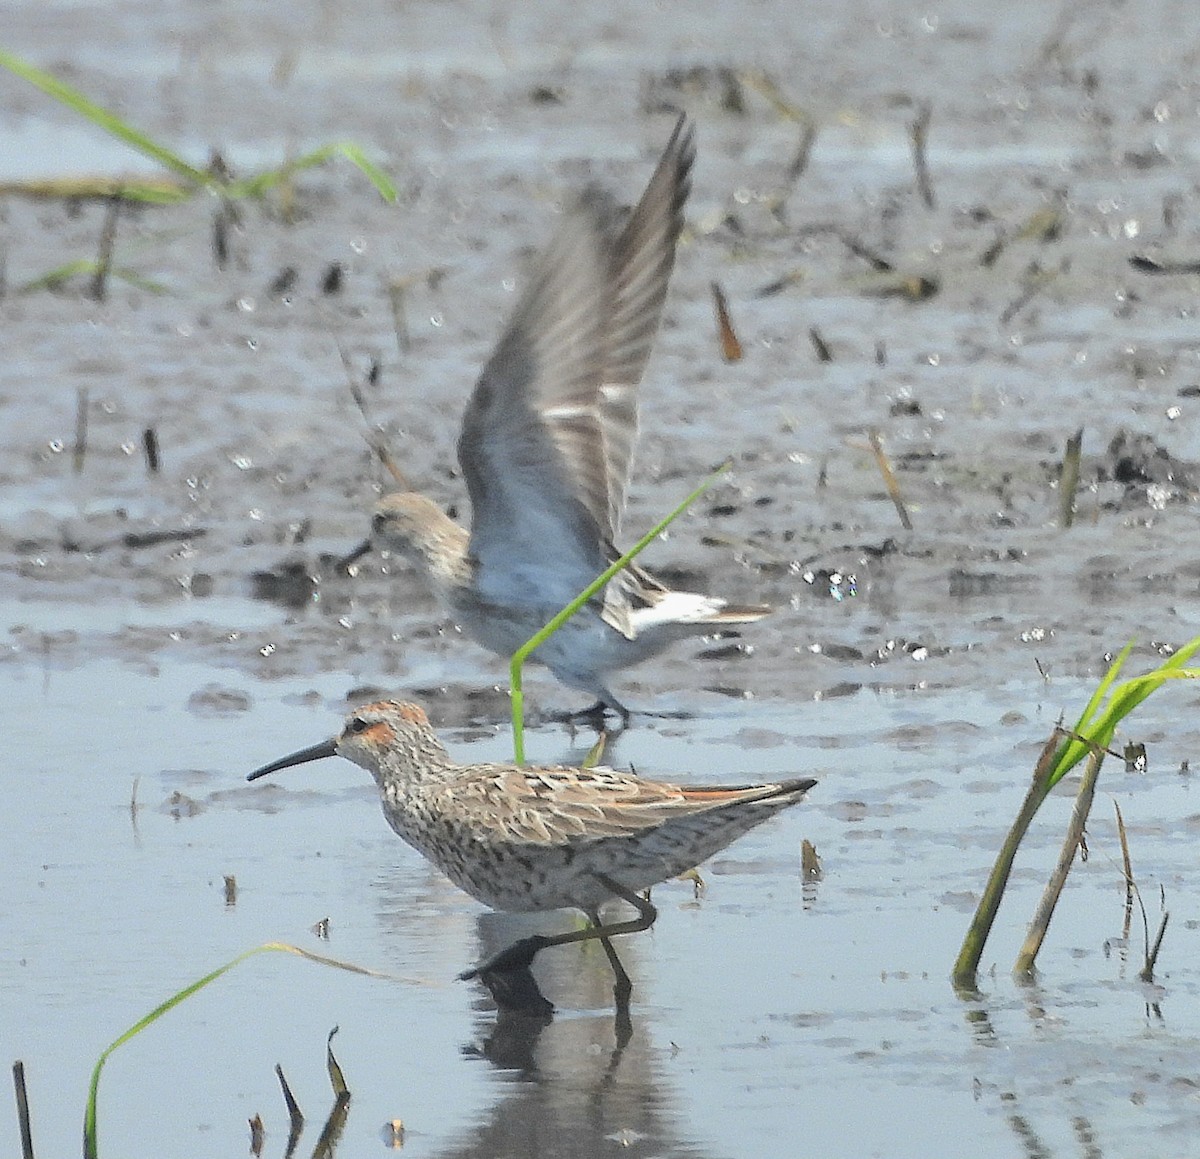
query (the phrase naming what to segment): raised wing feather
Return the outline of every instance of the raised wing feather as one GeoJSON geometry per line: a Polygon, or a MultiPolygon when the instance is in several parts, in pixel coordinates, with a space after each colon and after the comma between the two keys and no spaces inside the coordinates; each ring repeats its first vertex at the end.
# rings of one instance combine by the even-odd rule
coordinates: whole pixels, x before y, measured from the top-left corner
{"type": "Polygon", "coordinates": [[[610,314],[609,245],[606,224],[614,209],[599,190],[589,190],[565,219],[540,262],[506,330],[477,383],[465,414],[457,452],[472,502],[471,554],[478,563],[477,584],[481,594],[509,603],[562,604],[604,568],[601,515],[607,523],[608,488],[601,423],[595,400],[603,372],[603,328],[610,314]]]}
{"type": "Polygon", "coordinates": [[[559,606],[568,600],[606,566],[623,505],[637,423],[637,389],[658,325],[679,233],[693,155],[692,134],[682,117],[643,197],[623,228],[613,200],[597,188],[587,190],[568,214],[538,265],[475,389],[464,417],[458,452],[472,503],[471,553],[477,563],[478,591],[504,602],[559,606]]]}
{"type": "Polygon", "coordinates": [[[693,131],[682,116],[646,189],[616,243],[613,265],[613,313],[607,328],[605,362],[601,395],[608,478],[609,538],[615,540],[624,506],[637,427],[637,392],[658,328],[675,259],[676,245],[684,224],[683,209],[690,190],[690,172],[695,156],[693,131]]]}

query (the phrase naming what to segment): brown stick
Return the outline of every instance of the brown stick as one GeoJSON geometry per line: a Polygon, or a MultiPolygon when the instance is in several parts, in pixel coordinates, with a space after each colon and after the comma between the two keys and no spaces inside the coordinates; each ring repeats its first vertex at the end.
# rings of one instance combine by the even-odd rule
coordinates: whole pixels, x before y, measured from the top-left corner
{"type": "Polygon", "coordinates": [[[1083,427],[1067,439],[1060,471],[1059,487],[1060,495],[1060,526],[1065,530],[1072,526],[1075,513],[1075,498],[1079,482],[1083,427]]]}
{"type": "Polygon", "coordinates": [[[888,493],[896,509],[904,530],[912,530],[912,522],[900,492],[899,486],[882,446],[878,430],[872,429],[869,433],[868,437],[888,493]]]}
{"type": "Polygon", "coordinates": [[[157,436],[154,427],[147,427],[143,432],[142,442],[146,460],[147,469],[150,474],[158,474],[161,466],[157,436]]]}
{"type": "Polygon", "coordinates": [[[98,246],[97,259],[90,292],[93,299],[100,302],[106,299],[108,275],[111,269],[117,223],[123,200],[120,196],[111,196],[107,202],[107,208],[98,246]]]}
{"type": "Polygon", "coordinates": [[[1127,943],[1130,935],[1135,886],[1126,830],[1119,804],[1114,800],[1114,808],[1116,813],[1118,834],[1123,861],[1123,867],[1126,889],[1122,938],[1127,943]]]}
{"type": "Polygon", "coordinates": [[[731,322],[726,296],[718,283],[714,281],[710,283],[713,298],[723,358],[728,363],[740,361],[743,356],[743,349],[731,322]]]}
{"type": "Polygon", "coordinates": [[[1153,947],[1147,957],[1145,968],[1138,974],[1141,980],[1148,983],[1153,981],[1154,969],[1169,919],[1169,912],[1164,912],[1160,924],[1153,947]]]}
{"type": "Polygon", "coordinates": [[[275,1070],[280,1083],[284,1099],[290,1117],[290,1130],[285,1152],[285,1156],[290,1158],[294,1151],[304,1127],[304,1117],[294,1097],[280,1065],[276,1064],[275,1070]]]}

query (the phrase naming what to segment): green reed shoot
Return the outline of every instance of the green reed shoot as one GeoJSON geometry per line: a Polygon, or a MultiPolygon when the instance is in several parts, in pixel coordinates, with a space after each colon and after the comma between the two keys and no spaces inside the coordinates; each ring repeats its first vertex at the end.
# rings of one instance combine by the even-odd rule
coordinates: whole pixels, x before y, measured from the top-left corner
{"type": "MultiPolygon", "coordinates": [[[[103,180],[91,183],[91,194],[98,196],[118,196],[154,203],[176,203],[204,190],[230,200],[258,197],[287,179],[294,172],[322,164],[335,156],[342,156],[361,170],[386,201],[396,201],[396,189],[385,174],[367,158],[361,148],[352,142],[338,142],[325,145],[278,167],[241,180],[231,179],[214,171],[196,167],[175,151],[136,128],[59,78],[0,48],[0,66],[20,77],[167,170],[175,180],[173,184],[157,180],[103,180]]],[[[73,179],[70,183],[73,196],[87,195],[87,185],[73,179]]]]}
{"type": "Polygon", "coordinates": [[[728,459],[715,470],[673,510],[640,539],[634,546],[611,565],[513,654],[510,664],[510,685],[514,756],[517,764],[524,764],[524,714],[522,672],[524,663],[532,652],[554,634],[614,577],[630,563],[678,517],[694,503],[732,464],[728,459]]]}
{"type": "Polygon", "coordinates": [[[168,1012],[248,958],[263,952],[288,952],[325,965],[369,976],[383,976],[365,968],[313,953],[287,943],[269,942],[248,950],[196,981],[183,988],[142,1018],[110,1044],[99,1056],[92,1073],[85,1113],[83,1147],[85,1159],[98,1159],[97,1105],[99,1080],[105,1063],[115,1050],[133,1038],[168,1012]]]}
{"type": "MultiPolygon", "coordinates": [[[[973,991],[979,962],[997,913],[1020,842],[1048,794],[1084,757],[1092,757],[1091,785],[1120,722],[1163,684],[1174,679],[1200,679],[1200,669],[1184,667],[1200,647],[1200,637],[1195,637],[1154,670],[1116,684],[1116,679],[1132,650],[1132,641],[1116,657],[1077,721],[1065,737],[1057,732],[1048,742],[1036,766],[1028,793],[1000,850],[954,966],[951,978],[960,989],[973,991]]],[[[1028,971],[1034,962],[1029,944],[1018,960],[1018,970],[1028,971]]]]}

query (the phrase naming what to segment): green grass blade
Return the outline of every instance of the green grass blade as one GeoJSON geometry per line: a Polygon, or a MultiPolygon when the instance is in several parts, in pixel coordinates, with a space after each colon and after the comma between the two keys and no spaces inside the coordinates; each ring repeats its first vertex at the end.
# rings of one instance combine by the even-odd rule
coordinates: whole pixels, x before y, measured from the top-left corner
{"type": "Polygon", "coordinates": [[[343,156],[360,170],[374,186],[385,202],[394,203],[397,199],[397,191],[394,184],[386,174],[367,158],[359,146],[350,142],[341,143],[338,147],[343,156]]]}
{"type": "Polygon", "coordinates": [[[98,264],[93,259],[78,259],[53,269],[38,277],[16,287],[15,292],[19,294],[33,293],[39,290],[56,288],[72,278],[84,274],[94,274],[98,264]]]}
{"type": "MultiPolygon", "coordinates": [[[[14,292],[21,294],[32,293],[44,289],[56,289],[73,278],[85,275],[94,276],[99,264],[93,259],[79,259],[54,269],[39,277],[18,286],[14,292]]],[[[127,267],[115,267],[110,270],[111,276],[152,294],[163,295],[170,292],[169,287],[161,283],[143,277],[127,267]]]]}
{"type": "MultiPolygon", "coordinates": [[[[1130,640],[1114,660],[1079,717],[1073,731],[1081,736],[1089,736],[1087,726],[1107,694],[1134,646],[1134,641],[1130,640]]],[[[1088,754],[1087,744],[1072,738],[1066,741],[1061,748],[1048,780],[1047,789],[1051,788],[1088,754]]]]}
{"type": "Polygon", "coordinates": [[[370,976],[383,976],[365,968],[312,953],[287,943],[271,942],[250,949],[180,990],[138,1021],[115,1040],[101,1053],[92,1072],[84,1121],[84,1159],[98,1159],[97,1114],[98,1085],[103,1067],[113,1052],[181,1003],[250,957],[265,952],[287,952],[327,965],[370,976]]]}
{"type": "Polygon", "coordinates": [[[244,179],[232,181],[224,189],[224,195],[232,199],[238,199],[258,197],[288,180],[293,173],[321,165],[337,156],[345,157],[366,175],[386,202],[395,202],[398,193],[389,178],[367,158],[360,147],[351,142],[337,142],[322,146],[298,158],[294,158],[275,168],[244,179]]]}
{"type": "Polygon", "coordinates": [[[524,764],[523,721],[523,695],[522,672],[525,661],[534,650],[548,639],[685,511],[733,464],[728,460],[715,470],[673,510],[640,539],[634,546],[611,565],[515,652],[510,661],[510,688],[515,763],[524,764]]]}
{"type": "Polygon", "coordinates": [[[178,175],[204,188],[215,183],[211,175],[191,165],[179,155],[123,121],[113,113],[92,101],[76,89],[49,73],[0,48],[0,65],[33,85],[144,155],[152,159],[178,175]]]}
{"type": "MultiPolygon", "coordinates": [[[[1113,688],[1113,681],[1132,649],[1132,642],[1125,647],[1115,660],[1072,731],[1103,748],[1110,744],[1120,722],[1167,680],[1197,678],[1197,671],[1183,667],[1200,648],[1200,635],[1180,648],[1157,668],[1148,673],[1127,680],[1113,688]],[[1097,717],[1097,709],[1107,694],[1108,702],[1097,717]]],[[[1089,753],[1088,745],[1071,737],[1062,746],[1048,784],[1048,789],[1053,787],[1089,753]]]]}

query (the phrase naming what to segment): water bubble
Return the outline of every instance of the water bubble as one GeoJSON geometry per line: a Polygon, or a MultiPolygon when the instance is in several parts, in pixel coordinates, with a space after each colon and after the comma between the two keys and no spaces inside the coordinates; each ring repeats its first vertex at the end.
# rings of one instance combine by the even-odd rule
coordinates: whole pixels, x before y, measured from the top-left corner
{"type": "Polygon", "coordinates": [[[136,449],[136,445],[131,442],[125,442],[120,445],[120,450],[127,456],[133,455],[136,449]]]}
{"type": "Polygon", "coordinates": [[[58,454],[64,450],[64,442],[60,439],[54,439],[49,442],[48,447],[51,453],[58,454]]]}
{"type": "Polygon", "coordinates": [[[253,313],[256,309],[256,300],[251,297],[244,297],[237,299],[236,305],[238,309],[244,312],[253,313]]]}
{"type": "Polygon", "coordinates": [[[276,649],[275,644],[267,644],[259,649],[259,653],[264,657],[268,657],[273,654],[276,649]]]}
{"type": "Polygon", "coordinates": [[[349,245],[350,249],[356,254],[360,255],[366,252],[367,246],[365,239],[361,237],[355,237],[350,240],[349,245]]]}
{"type": "Polygon", "coordinates": [[[435,313],[430,316],[430,324],[435,327],[439,328],[443,326],[444,322],[444,316],[440,313],[435,313]]]}

